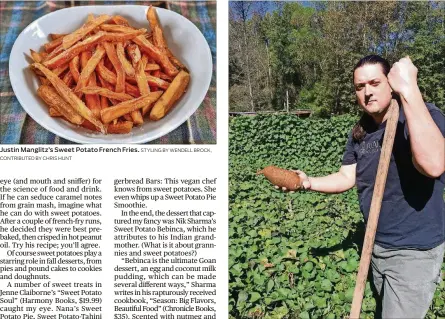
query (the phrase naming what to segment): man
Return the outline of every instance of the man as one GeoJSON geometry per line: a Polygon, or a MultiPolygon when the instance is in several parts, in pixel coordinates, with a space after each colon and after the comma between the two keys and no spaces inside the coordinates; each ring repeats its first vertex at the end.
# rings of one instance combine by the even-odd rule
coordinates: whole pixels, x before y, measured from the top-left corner
{"type": "Polygon", "coordinates": [[[440,280],[440,271],[445,249],[445,204],[443,198],[445,179],[445,118],[438,108],[431,104],[425,104],[417,84],[417,69],[408,57],[402,59],[391,67],[385,59],[372,54],[360,60],[354,70],[353,79],[358,103],[365,113],[349,135],[340,172],[323,177],[308,177],[303,171],[296,171],[302,179],[304,189],[327,193],[340,193],[357,186],[361,211],[367,221],[369,212],[387,117],[387,111],[394,93],[398,96],[401,102],[400,112],[390,165],[381,209],[372,258],[372,269],[375,287],[382,298],[382,318],[422,318],[426,315],[437,285],[440,280]]]}

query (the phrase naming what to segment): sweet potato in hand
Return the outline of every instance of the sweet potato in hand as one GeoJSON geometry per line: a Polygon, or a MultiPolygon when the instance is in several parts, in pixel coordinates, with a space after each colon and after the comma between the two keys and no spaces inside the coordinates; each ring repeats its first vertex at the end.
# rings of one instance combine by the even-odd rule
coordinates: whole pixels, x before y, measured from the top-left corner
{"type": "Polygon", "coordinates": [[[302,182],[300,178],[297,173],[284,169],[274,166],[268,166],[263,169],[257,172],[257,175],[262,174],[273,184],[282,188],[286,188],[286,190],[293,191],[300,189],[302,186],[302,182]]]}

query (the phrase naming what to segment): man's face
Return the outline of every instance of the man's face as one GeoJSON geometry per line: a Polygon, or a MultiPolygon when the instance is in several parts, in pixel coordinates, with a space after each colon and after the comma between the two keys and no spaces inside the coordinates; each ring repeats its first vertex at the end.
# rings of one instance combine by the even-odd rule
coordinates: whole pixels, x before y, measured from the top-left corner
{"type": "Polygon", "coordinates": [[[385,113],[390,104],[392,96],[392,91],[387,79],[382,70],[382,66],[379,64],[368,64],[356,69],[354,73],[354,84],[358,103],[363,109],[368,114],[375,118],[381,118],[385,113]]]}

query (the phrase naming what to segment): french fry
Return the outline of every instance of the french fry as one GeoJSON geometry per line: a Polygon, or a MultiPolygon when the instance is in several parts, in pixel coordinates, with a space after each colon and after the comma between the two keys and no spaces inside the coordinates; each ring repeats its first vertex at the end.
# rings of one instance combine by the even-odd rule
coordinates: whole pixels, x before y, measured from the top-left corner
{"type": "Polygon", "coordinates": [[[47,78],[51,83],[62,98],[72,106],[80,116],[89,121],[97,127],[102,133],[106,133],[105,127],[93,114],[87,107],[65,84],[61,79],[50,70],[43,65],[35,62],[32,66],[38,69],[44,73],[47,78]]]}
{"type": "Polygon", "coordinates": [[[49,110],[49,115],[52,117],[63,117],[63,115],[58,111],[54,108],[50,107],[49,110]]]}
{"type": "Polygon", "coordinates": [[[106,56],[104,60],[104,64],[107,69],[111,71],[114,71],[115,72],[114,68],[109,58],[106,56]]]}
{"type": "Polygon", "coordinates": [[[146,66],[145,71],[149,71],[160,70],[160,66],[157,64],[152,63],[148,63],[146,66]]]}
{"type": "Polygon", "coordinates": [[[102,24],[100,27],[101,30],[111,32],[120,32],[127,33],[135,30],[135,29],[129,26],[113,24],[102,24]]]}
{"type": "Polygon", "coordinates": [[[63,52],[63,48],[61,43],[57,48],[52,51],[51,53],[45,52],[47,54],[46,57],[43,58],[42,62],[45,62],[55,57],[61,53],[63,52]]]}
{"type": "Polygon", "coordinates": [[[153,28],[152,26],[153,40],[153,44],[164,51],[164,53],[167,46],[165,41],[164,38],[162,28],[161,30],[160,26],[154,26],[153,28]]]}
{"type": "Polygon", "coordinates": [[[115,106],[104,109],[101,112],[102,123],[109,123],[114,120],[126,114],[139,109],[145,106],[145,105],[149,105],[153,103],[158,100],[162,93],[163,92],[153,92],[146,95],[142,96],[138,98],[127,101],[122,102],[115,106]]]}
{"type": "Polygon", "coordinates": [[[70,122],[74,124],[79,125],[83,123],[83,118],[74,110],[72,106],[67,103],[57,92],[54,88],[48,85],[41,85],[37,91],[38,95],[52,108],[56,110],[66,118],[70,122]]]}
{"type": "Polygon", "coordinates": [[[139,45],[139,48],[150,56],[156,62],[161,65],[167,75],[172,76],[176,76],[179,72],[166,55],[162,53],[162,51],[149,42],[143,35],[134,38],[132,41],[139,45]]]}
{"type": "Polygon", "coordinates": [[[32,58],[34,62],[40,63],[42,60],[42,58],[40,54],[31,49],[30,50],[31,58],[32,58]]]}
{"type": "MultiPolygon", "coordinates": [[[[147,80],[145,72],[145,67],[147,63],[147,56],[143,55],[140,61],[137,63],[136,68],[136,76],[135,76],[139,90],[141,96],[146,95],[150,93],[150,89],[147,80]]],[[[145,105],[141,111],[143,117],[147,112],[149,108],[149,105],[145,105]]]]}
{"type": "Polygon", "coordinates": [[[135,76],[135,70],[129,61],[126,59],[124,47],[123,43],[119,42],[118,42],[116,46],[116,50],[118,58],[125,72],[128,76],[133,77],[135,76]]]}
{"type": "Polygon", "coordinates": [[[100,96],[100,101],[101,109],[103,109],[109,107],[108,99],[104,96],[100,96]]]}
{"type": "Polygon", "coordinates": [[[85,119],[81,126],[88,129],[89,130],[93,131],[100,132],[100,130],[90,122],[86,120],[85,119]]]}
{"type": "Polygon", "coordinates": [[[88,87],[83,88],[82,87],[81,92],[85,94],[98,94],[105,97],[118,100],[121,101],[125,101],[133,99],[134,98],[130,95],[125,93],[119,93],[115,92],[103,87],[92,86],[88,86],[88,87]]]}
{"type": "Polygon", "coordinates": [[[69,65],[70,71],[72,74],[75,82],[78,83],[80,75],[79,68],[79,56],[75,56],[70,62],[69,65]]]}
{"type": "MultiPolygon", "coordinates": [[[[141,59],[136,66],[136,68],[135,75],[139,91],[141,96],[146,95],[150,93],[150,91],[145,75],[145,66],[147,62],[147,57],[144,55],[141,59]]],[[[143,115],[145,115],[144,109],[148,106],[144,106],[141,110],[137,110],[132,112],[131,115],[132,118],[134,123],[138,124],[142,124],[143,122],[143,115]]]]}
{"type": "Polygon", "coordinates": [[[139,125],[143,123],[144,122],[143,117],[140,110],[135,110],[130,113],[131,118],[134,123],[139,125]]]}
{"type": "Polygon", "coordinates": [[[116,71],[117,77],[116,82],[116,86],[115,91],[118,92],[124,92],[125,90],[125,73],[121,64],[118,58],[115,47],[112,43],[106,42],[104,42],[104,46],[108,57],[113,65],[113,66],[116,71]]]}
{"type": "Polygon", "coordinates": [[[63,38],[59,38],[57,39],[51,41],[51,42],[44,44],[44,48],[47,53],[51,53],[53,51],[62,44],[63,40],[63,38]]]}
{"type": "Polygon", "coordinates": [[[116,74],[109,70],[104,64],[104,59],[102,59],[98,64],[96,68],[96,70],[101,77],[107,82],[112,84],[116,84],[117,78],[116,79],[116,74]]]}
{"type": "Polygon", "coordinates": [[[92,31],[97,27],[110,19],[110,16],[106,15],[101,15],[95,19],[86,23],[83,26],[72,33],[62,38],[62,43],[64,50],[68,50],[71,47],[77,42],[79,41],[86,35],[92,31]]]}
{"type": "MultiPolygon", "coordinates": [[[[80,58],[81,74],[79,78],[81,81],[82,76],[82,72],[84,71],[86,66],[87,66],[89,60],[91,59],[92,55],[91,51],[85,51],[80,54],[80,58]]],[[[87,77],[87,80],[89,80],[89,77],[87,77]]]]}
{"type": "Polygon", "coordinates": [[[154,27],[159,27],[159,23],[158,19],[157,14],[154,7],[150,5],[150,6],[146,13],[146,17],[152,30],[153,30],[154,27]]]}
{"type": "Polygon", "coordinates": [[[168,82],[163,80],[160,78],[154,76],[148,75],[146,72],[146,75],[147,81],[150,86],[155,86],[160,88],[166,91],[171,84],[171,83],[168,82]]]}
{"type": "Polygon", "coordinates": [[[94,14],[90,13],[89,13],[86,20],[86,23],[90,23],[94,21],[95,17],[94,14]]]}
{"type": "Polygon", "coordinates": [[[51,59],[44,62],[43,65],[51,69],[59,66],[70,61],[73,58],[78,55],[82,52],[90,49],[102,40],[105,34],[100,32],[76,44],[65,51],[56,56],[51,59]]]}
{"type": "Polygon", "coordinates": [[[45,78],[47,77],[42,76],[38,76],[39,79],[41,84],[44,85],[51,85],[51,84],[48,79],[45,78]]]}
{"type": "MultiPolygon", "coordinates": [[[[85,85],[95,87],[97,84],[96,75],[94,72],[94,68],[91,67],[90,62],[92,59],[92,55],[90,51],[85,51],[81,53],[80,62],[82,68],[82,72],[77,85],[82,82],[82,74],[87,73],[90,71],[86,68],[90,68],[91,72],[88,76],[85,85]]],[[[86,94],[85,97],[85,102],[88,108],[91,110],[95,117],[100,118],[100,111],[101,109],[99,97],[97,94],[86,94]]],[[[81,97],[82,93],[77,92],[79,97],[81,97]]],[[[76,92],[76,89],[73,91],[76,92]]]]}
{"type": "Polygon", "coordinates": [[[129,22],[127,21],[129,20],[127,20],[121,16],[117,15],[114,16],[110,19],[117,25],[130,26],[129,22]]]}
{"type": "MultiPolygon", "coordinates": [[[[81,98],[83,92],[80,92],[76,89],[79,84],[82,83],[82,74],[87,73],[89,73],[88,77],[87,77],[85,82],[85,86],[91,86],[95,87],[97,84],[96,75],[94,72],[94,68],[89,67],[88,65],[92,59],[92,55],[90,51],[85,51],[81,53],[80,59],[80,63],[82,68],[82,72],[74,92],[81,98]],[[89,68],[92,70],[90,74],[87,68],[89,68]]],[[[96,118],[100,118],[100,112],[101,108],[99,96],[96,94],[86,94],[85,97],[85,102],[87,106],[92,112],[96,118]]]]}
{"type": "MultiPolygon", "coordinates": [[[[120,118],[123,119],[125,121],[133,121],[131,116],[129,115],[131,114],[125,114],[120,118]]],[[[116,121],[115,119],[114,121],[116,121]]]]}
{"type": "MultiPolygon", "coordinates": [[[[105,61],[101,60],[98,65],[96,69],[96,70],[102,79],[111,84],[116,84],[117,80],[116,74],[105,67],[104,62],[105,61]]],[[[125,92],[133,96],[134,97],[139,97],[140,93],[138,88],[126,82],[125,83],[125,92]]]]}
{"type": "Polygon", "coordinates": [[[69,87],[74,83],[74,79],[72,74],[71,71],[69,71],[64,75],[63,79],[62,79],[65,84],[69,87]]]}
{"type": "MultiPolygon", "coordinates": [[[[103,88],[105,88],[111,91],[115,90],[114,89],[113,85],[108,82],[105,80],[99,75],[98,76],[99,80],[103,88]]],[[[121,102],[112,98],[109,98],[109,99],[112,104],[112,105],[116,105],[120,103],[121,102]]]]}
{"type": "Polygon", "coordinates": [[[134,124],[130,121],[127,121],[123,122],[119,122],[115,124],[109,124],[108,127],[108,132],[112,134],[126,134],[131,132],[133,125],[134,124]]]}
{"type": "Polygon", "coordinates": [[[188,85],[190,78],[189,74],[182,69],[174,79],[168,88],[161,97],[154,105],[150,113],[150,120],[156,121],[164,117],[171,109],[173,105],[183,94],[188,85]]]}
{"type": "MultiPolygon", "coordinates": [[[[98,94],[86,94],[85,96],[85,100],[88,108],[92,111],[95,117],[100,118],[100,112],[102,108],[101,105],[100,99],[98,94]]],[[[96,76],[95,72],[93,72],[90,77],[90,79],[88,83],[88,87],[96,87],[97,83],[96,76]]]]}
{"type": "MultiPolygon", "coordinates": [[[[81,73],[77,82],[77,85],[75,89],[75,92],[77,92],[82,88],[87,86],[90,76],[94,71],[96,67],[99,63],[105,54],[105,50],[103,46],[102,45],[98,45],[96,50],[92,57],[90,53],[91,57],[83,68],[81,73]]],[[[88,53],[86,51],[82,53],[82,57],[84,53],[88,53]]]]}
{"type": "Polygon", "coordinates": [[[141,95],[139,89],[137,87],[130,84],[126,82],[125,85],[125,92],[128,94],[132,95],[134,97],[139,97],[141,95]]]}
{"type": "Polygon", "coordinates": [[[152,5],[147,11],[146,17],[152,29],[153,37],[153,43],[162,50],[164,54],[166,54],[171,62],[180,70],[184,69],[188,72],[187,68],[173,55],[168,46],[164,37],[161,25],[160,25],[156,11],[154,7],[152,5]]]}
{"type": "Polygon", "coordinates": [[[61,34],[51,33],[50,36],[51,40],[56,40],[60,38],[62,38],[68,34],[61,34]]]}
{"type": "Polygon", "coordinates": [[[173,79],[173,78],[169,76],[162,72],[160,72],[159,77],[160,78],[164,80],[169,81],[171,82],[173,79]]]}
{"type": "Polygon", "coordinates": [[[135,77],[140,94],[143,95],[150,93],[150,91],[149,86],[147,82],[147,78],[145,72],[145,67],[147,63],[147,57],[145,54],[141,59],[136,66],[136,72],[135,77]]]}
{"type": "Polygon", "coordinates": [[[66,64],[61,65],[58,67],[52,70],[52,72],[58,76],[59,76],[65,71],[69,68],[69,63],[64,63],[66,64]]]}
{"type": "Polygon", "coordinates": [[[104,33],[104,37],[102,41],[115,42],[123,42],[129,40],[131,40],[140,35],[144,34],[146,31],[146,29],[139,29],[137,30],[132,30],[131,32],[125,33],[112,33],[108,32],[100,31],[100,33],[104,33]]]}

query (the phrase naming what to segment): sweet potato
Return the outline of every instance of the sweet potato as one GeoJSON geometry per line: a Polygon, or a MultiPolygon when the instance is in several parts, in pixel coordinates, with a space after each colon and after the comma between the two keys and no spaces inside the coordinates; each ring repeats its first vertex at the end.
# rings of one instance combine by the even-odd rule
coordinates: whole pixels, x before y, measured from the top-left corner
{"type": "Polygon", "coordinates": [[[52,72],[43,65],[38,63],[33,63],[32,67],[37,69],[44,73],[47,78],[51,83],[62,98],[72,106],[77,113],[85,119],[89,121],[97,127],[102,133],[106,133],[105,127],[101,121],[95,118],[93,114],[87,107],[71,90],[67,85],[52,72]]]}
{"type": "Polygon", "coordinates": [[[50,36],[51,40],[56,40],[60,38],[62,38],[68,34],[61,34],[51,33],[50,36]]]}
{"type": "Polygon", "coordinates": [[[162,29],[160,24],[158,18],[156,11],[154,7],[150,6],[151,7],[147,10],[146,17],[151,27],[153,35],[153,43],[165,54],[166,54],[171,62],[175,66],[180,70],[184,70],[187,72],[189,72],[185,66],[173,55],[168,46],[164,37],[162,29]]]}
{"type": "Polygon", "coordinates": [[[51,69],[59,66],[68,62],[76,56],[82,52],[90,49],[102,40],[105,35],[103,32],[100,32],[90,37],[81,42],[78,43],[71,47],[67,50],[62,52],[58,55],[49,60],[45,61],[43,65],[51,69]]]}
{"type": "Polygon", "coordinates": [[[105,54],[105,50],[102,45],[98,45],[98,46],[93,56],[89,51],[82,52],[81,58],[85,56],[85,61],[81,61],[82,67],[82,71],[80,74],[75,91],[76,92],[80,91],[83,88],[87,86],[89,80],[91,75],[94,71],[97,65],[105,54]]]}
{"type": "Polygon", "coordinates": [[[297,173],[284,169],[274,166],[268,166],[263,169],[257,172],[257,175],[262,174],[273,184],[282,188],[283,187],[290,191],[294,191],[300,189],[302,186],[302,182],[300,178],[297,173]]]}
{"type": "Polygon", "coordinates": [[[51,107],[49,109],[49,115],[52,117],[63,117],[63,115],[57,110],[51,107]]]}
{"type": "Polygon", "coordinates": [[[137,62],[138,63],[141,58],[141,54],[138,45],[134,44],[129,44],[126,49],[128,54],[132,61],[133,66],[135,66],[137,62]]]}
{"type": "Polygon", "coordinates": [[[117,80],[115,90],[117,92],[124,92],[125,90],[125,72],[120,61],[119,60],[114,44],[113,44],[109,42],[105,42],[104,45],[106,52],[107,55],[113,65],[114,69],[116,70],[117,76],[117,80]]]}
{"type": "Polygon", "coordinates": [[[115,124],[110,124],[109,123],[107,132],[111,134],[126,134],[130,133],[133,126],[133,122],[129,121],[124,121],[126,122],[119,122],[115,124]]]}
{"type": "Polygon", "coordinates": [[[110,19],[110,16],[106,15],[102,15],[92,21],[87,22],[86,24],[72,33],[65,36],[54,41],[58,41],[60,39],[62,39],[61,43],[63,43],[63,48],[66,50],[73,46],[74,44],[80,40],[86,35],[90,32],[92,31],[98,26],[110,19]]]}
{"type": "Polygon", "coordinates": [[[41,85],[37,91],[38,95],[42,98],[49,107],[55,110],[62,115],[69,121],[74,124],[82,124],[83,118],[76,112],[77,111],[63,99],[52,86],[46,85],[41,85]]]}
{"type": "Polygon", "coordinates": [[[179,72],[177,68],[172,64],[167,56],[158,48],[152,44],[143,36],[138,36],[131,40],[140,46],[138,47],[143,51],[151,57],[155,61],[162,66],[165,73],[170,76],[176,76],[179,72]]]}
{"type": "Polygon", "coordinates": [[[139,109],[146,105],[150,105],[159,99],[162,92],[153,92],[138,98],[122,102],[115,106],[107,108],[102,110],[101,113],[102,122],[107,124],[123,115],[139,109]]]}
{"type": "Polygon", "coordinates": [[[74,82],[74,79],[72,74],[70,70],[68,70],[68,71],[64,76],[62,80],[63,80],[65,84],[69,87],[71,87],[74,82]]]}
{"type": "Polygon", "coordinates": [[[101,30],[109,32],[120,32],[127,33],[135,30],[133,27],[121,25],[111,24],[104,24],[100,26],[100,28],[101,30]]]}
{"type": "Polygon", "coordinates": [[[116,42],[122,42],[133,39],[134,38],[145,33],[146,33],[146,29],[141,28],[143,29],[134,30],[130,32],[126,33],[115,33],[99,31],[104,33],[104,36],[103,41],[116,42]]]}
{"type": "Polygon", "coordinates": [[[63,38],[59,38],[57,39],[51,41],[51,42],[44,44],[44,48],[47,53],[51,53],[56,48],[62,44],[63,40],[63,38]]]}
{"type": "Polygon", "coordinates": [[[75,82],[77,83],[79,80],[80,75],[79,68],[79,56],[76,56],[70,61],[69,65],[70,71],[73,76],[75,82]]]}
{"type": "Polygon", "coordinates": [[[117,25],[130,26],[129,21],[122,17],[123,16],[116,15],[111,18],[111,21],[115,23],[117,25]]]}
{"type": "Polygon", "coordinates": [[[35,50],[30,49],[31,56],[34,61],[34,62],[41,63],[42,59],[41,55],[37,52],[33,51],[35,50]]]}
{"type": "Polygon", "coordinates": [[[150,115],[150,119],[154,121],[160,120],[162,118],[169,112],[175,103],[184,93],[188,85],[190,78],[189,74],[185,71],[181,70],[158,101],[156,102],[151,111],[150,115]]]}
{"type": "Polygon", "coordinates": [[[82,87],[81,92],[85,94],[98,94],[105,97],[115,99],[120,101],[124,101],[133,99],[133,97],[132,96],[125,93],[120,92],[120,93],[112,91],[106,88],[94,86],[89,86],[84,88],[83,89],[82,87]]]}
{"type": "Polygon", "coordinates": [[[134,77],[135,75],[135,71],[131,63],[126,59],[124,47],[123,43],[119,42],[118,41],[116,48],[117,55],[127,76],[134,77]]]}

